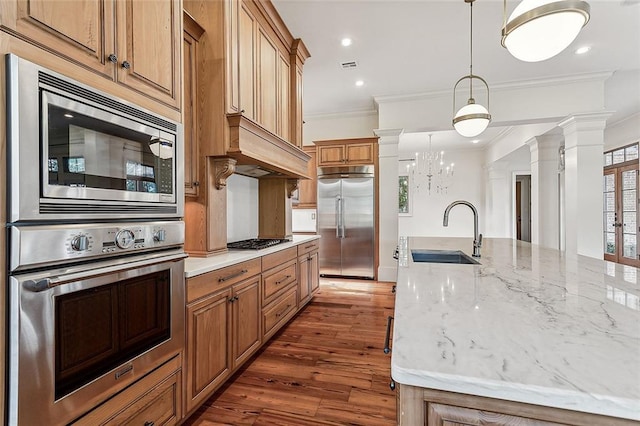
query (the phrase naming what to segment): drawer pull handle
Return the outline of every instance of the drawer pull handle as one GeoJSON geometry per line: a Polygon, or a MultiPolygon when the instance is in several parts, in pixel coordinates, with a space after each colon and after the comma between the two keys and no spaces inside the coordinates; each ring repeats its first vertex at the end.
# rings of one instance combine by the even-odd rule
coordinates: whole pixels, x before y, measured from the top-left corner
{"type": "Polygon", "coordinates": [[[291,275],[286,275],[283,279],[275,282],[276,285],[278,285],[282,283],[283,282],[284,282],[290,278],[291,278],[291,275]]]}
{"type": "Polygon", "coordinates": [[[240,298],[237,296],[233,296],[235,297],[231,297],[229,300],[229,303],[232,303],[238,300],[240,298]]]}
{"type": "Polygon", "coordinates": [[[291,306],[291,304],[288,304],[284,310],[279,313],[276,313],[276,318],[280,317],[281,316],[286,313],[291,306]]]}
{"type": "Polygon", "coordinates": [[[222,277],[218,279],[218,282],[224,282],[231,279],[242,275],[248,272],[248,270],[244,269],[240,271],[229,275],[225,277],[222,277]]]}
{"type": "Polygon", "coordinates": [[[387,354],[391,351],[389,346],[390,342],[391,323],[393,319],[393,317],[392,316],[388,316],[387,321],[386,331],[385,340],[385,345],[383,350],[385,354],[387,354]]]}
{"type": "Polygon", "coordinates": [[[315,246],[315,244],[311,244],[306,246],[303,248],[307,249],[315,246]]]}
{"type": "Polygon", "coordinates": [[[146,421],[144,424],[144,426],[153,426],[155,425],[154,421],[146,421]]]}

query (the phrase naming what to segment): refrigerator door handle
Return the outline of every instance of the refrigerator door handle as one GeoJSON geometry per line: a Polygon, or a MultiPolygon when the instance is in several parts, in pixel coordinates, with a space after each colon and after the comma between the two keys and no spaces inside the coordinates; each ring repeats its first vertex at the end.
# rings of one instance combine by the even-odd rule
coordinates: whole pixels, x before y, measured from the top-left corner
{"type": "Polygon", "coordinates": [[[340,195],[336,196],[335,213],[336,238],[341,238],[340,234],[341,226],[342,215],[341,206],[341,200],[340,195]]]}
{"type": "Polygon", "coordinates": [[[341,226],[341,238],[346,238],[345,226],[344,211],[344,198],[341,198],[340,202],[341,208],[340,207],[341,220],[340,218],[341,226]]]}

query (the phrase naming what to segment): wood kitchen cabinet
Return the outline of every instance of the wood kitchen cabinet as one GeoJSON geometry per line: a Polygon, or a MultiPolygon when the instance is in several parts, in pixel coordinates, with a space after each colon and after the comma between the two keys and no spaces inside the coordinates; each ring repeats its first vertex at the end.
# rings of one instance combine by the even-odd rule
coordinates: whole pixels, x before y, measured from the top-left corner
{"type": "Polygon", "coordinates": [[[199,179],[199,139],[198,118],[196,114],[197,85],[198,43],[205,30],[185,11],[183,17],[183,114],[184,136],[184,174],[185,196],[198,196],[198,191],[200,184],[199,179]]]}
{"type": "Polygon", "coordinates": [[[355,139],[315,141],[317,152],[317,167],[334,166],[357,165],[372,165],[376,163],[377,158],[377,142],[378,138],[359,138],[355,139]]]}
{"type": "Polygon", "coordinates": [[[0,28],[49,52],[90,69],[143,95],[151,97],[177,110],[180,108],[180,32],[182,16],[180,2],[169,0],[138,1],[132,0],[85,0],[63,1],[37,0],[8,0],[2,2],[0,17],[0,28]]]}
{"type": "Polygon", "coordinates": [[[192,411],[214,392],[227,378],[235,370],[259,348],[261,342],[260,258],[198,276],[187,280],[187,320],[186,365],[187,372],[186,389],[187,412],[192,411]]]}
{"type": "Polygon", "coordinates": [[[317,208],[317,177],[316,154],[316,146],[306,146],[302,148],[310,157],[308,164],[307,172],[311,179],[300,179],[298,185],[298,199],[296,204],[294,204],[294,208],[317,208]]]}
{"type": "Polygon", "coordinates": [[[297,285],[298,281],[297,266],[297,247],[292,247],[262,257],[263,296],[262,305],[263,327],[263,340],[265,341],[278,331],[295,313],[298,307],[297,285]]]}
{"type": "Polygon", "coordinates": [[[568,425],[585,426],[598,425],[619,426],[636,424],[635,421],[563,409],[457,393],[417,387],[396,383],[398,425],[403,426],[425,425],[430,426],[473,425],[490,424],[500,426],[551,426],[568,425]]]}
{"type": "Polygon", "coordinates": [[[318,260],[319,240],[315,240],[298,246],[298,264],[299,268],[298,283],[299,307],[301,307],[311,300],[312,296],[316,293],[319,288],[319,273],[318,260]]]}
{"type": "Polygon", "coordinates": [[[124,390],[72,424],[76,426],[88,426],[153,425],[175,425],[179,423],[182,417],[182,382],[181,357],[177,356],[124,390]]]}

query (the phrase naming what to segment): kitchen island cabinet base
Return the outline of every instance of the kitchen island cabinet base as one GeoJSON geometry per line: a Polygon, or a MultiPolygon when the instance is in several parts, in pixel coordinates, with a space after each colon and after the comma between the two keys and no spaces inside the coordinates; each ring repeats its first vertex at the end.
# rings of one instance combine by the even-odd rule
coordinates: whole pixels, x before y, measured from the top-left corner
{"type": "Polygon", "coordinates": [[[588,426],[600,425],[615,426],[639,426],[636,421],[593,414],[483,397],[423,388],[397,383],[396,389],[397,407],[397,420],[399,425],[404,426],[424,425],[429,426],[458,425],[475,425],[486,424],[510,426],[540,426],[563,425],[588,426]]]}

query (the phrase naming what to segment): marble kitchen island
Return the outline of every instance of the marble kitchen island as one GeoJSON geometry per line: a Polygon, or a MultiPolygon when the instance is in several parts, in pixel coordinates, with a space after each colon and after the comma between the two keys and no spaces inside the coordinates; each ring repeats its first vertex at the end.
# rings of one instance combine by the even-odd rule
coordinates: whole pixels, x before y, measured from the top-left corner
{"type": "Polygon", "coordinates": [[[640,424],[640,283],[638,269],[582,256],[569,257],[558,251],[508,239],[484,239],[479,265],[413,262],[411,249],[461,250],[471,255],[472,238],[401,238],[393,334],[391,371],[398,388],[398,422],[403,425],[461,423],[478,424],[482,421],[492,421],[496,424],[570,424],[593,425],[640,424]]]}

